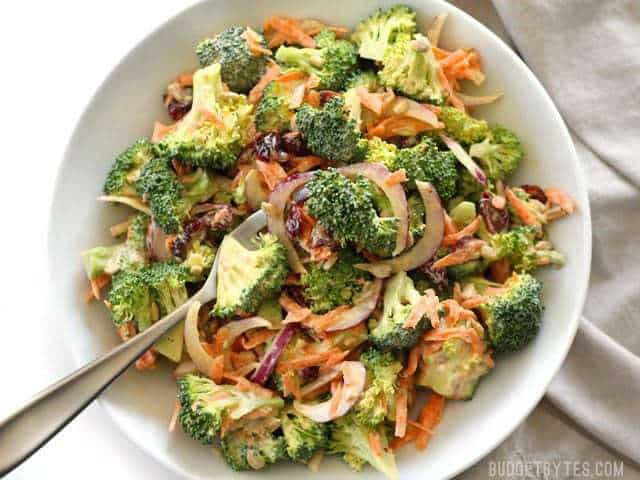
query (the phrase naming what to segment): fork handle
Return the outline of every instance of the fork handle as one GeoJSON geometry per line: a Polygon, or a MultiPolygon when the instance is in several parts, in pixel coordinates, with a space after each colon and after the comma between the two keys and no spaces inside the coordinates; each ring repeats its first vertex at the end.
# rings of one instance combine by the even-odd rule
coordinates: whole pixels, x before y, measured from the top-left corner
{"type": "Polygon", "coordinates": [[[4,476],[23,462],[54,436],[75,417],[93,400],[170,329],[184,317],[190,305],[199,298],[197,294],[190,300],[146,330],[140,333],[118,347],[59,381],[38,394],[24,406],[0,422],[0,477],[4,476]]]}

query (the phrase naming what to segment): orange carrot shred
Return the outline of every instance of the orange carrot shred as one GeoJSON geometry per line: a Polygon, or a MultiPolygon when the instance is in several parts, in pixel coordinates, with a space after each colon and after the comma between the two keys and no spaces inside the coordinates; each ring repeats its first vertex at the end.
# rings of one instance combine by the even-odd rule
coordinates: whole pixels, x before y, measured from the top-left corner
{"type": "Polygon", "coordinates": [[[271,81],[276,79],[280,74],[280,68],[277,64],[273,63],[268,67],[263,75],[255,86],[250,90],[248,97],[248,101],[253,104],[255,104],[259,101],[263,94],[264,90],[271,81]]]}
{"type": "Polygon", "coordinates": [[[416,439],[416,447],[420,450],[424,450],[427,448],[430,437],[441,419],[444,408],[445,398],[433,391],[430,395],[419,416],[418,421],[425,431],[421,431],[416,439]]]}
{"type": "Polygon", "coordinates": [[[481,216],[477,216],[476,218],[463,228],[457,232],[452,234],[445,235],[442,242],[442,246],[452,246],[456,244],[460,239],[467,236],[471,236],[477,232],[480,226],[482,221],[481,216]]]}
{"type": "Polygon", "coordinates": [[[224,373],[224,355],[220,354],[213,359],[212,366],[210,376],[214,383],[219,384],[222,382],[224,373]]]}

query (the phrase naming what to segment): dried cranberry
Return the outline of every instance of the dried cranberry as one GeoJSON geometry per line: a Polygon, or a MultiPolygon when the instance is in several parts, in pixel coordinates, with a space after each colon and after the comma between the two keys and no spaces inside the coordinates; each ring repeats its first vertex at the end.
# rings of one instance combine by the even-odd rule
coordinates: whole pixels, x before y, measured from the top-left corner
{"type": "Polygon", "coordinates": [[[288,286],[286,291],[289,296],[298,304],[303,306],[307,306],[307,300],[304,294],[302,287],[298,286],[288,286]]]}
{"type": "Polygon", "coordinates": [[[454,246],[454,250],[456,250],[462,248],[470,242],[476,239],[471,235],[467,235],[462,237],[457,240],[454,246]]]}
{"type": "Polygon", "coordinates": [[[254,149],[258,159],[264,161],[274,160],[278,161],[280,157],[279,152],[281,141],[280,135],[276,132],[270,132],[270,133],[259,135],[254,141],[254,149]]]}
{"type": "Polygon", "coordinates": [[[319,375],[319,367],[317,366],[311,366],[307,367],[304,367],[301,371],[301,375],[304,382],[309,382],[315,380],[319,375]]]}
{"type": "Polygon", "coordinates": [[[311,234],[311,247],[316,248],[316,247],[327,246],[333,247],[334,245],[333,240],[328,233],[320,224],[316,224],[313,228],[311,234]]]}
{"type": "Polygon", "coordinates": [[[218,204],[214,210],[201,217],[201,220],[206,227],[213,231],[226,231],[233,225],[234,219],[233,209],[228,205],[222,204],[218,204]]]}
{"type": "Polygon", "coordinates": [[[507,208],[499,209],[493,206],[491,199],[491,194],[488,192],[483,192],[482,197],[479,202],[479,211],[489,232],[493,234],[508,230],[510,223],[510,216],[507,208]]]}
{"type": "Polygon", "coordinates": [[[435,259],[431,259],[420,267],[417,269],[422,272],[433,285],[438,293],[441,293],[446,291],[448,287],[448,278],[447,274],[446,269],[437,269],[433,267],[435,259]]]}
{"type": "Polygon", "coordinates": [[[304,203],[308,198],[310,194],[310,193],[309,189],[304,186],[295,192],[294,192],[291,198],[294,202],[299,203],[304,203]]]}
{"type": "Polygon", "coordinates": [[[193,218],[186,222],[183,229],[185,234],[190,236],[204,227],[203,222],[198,218],[193,218]]]}
{"type": "Polygon", "coordinates": [[[328,90],[324,90],[319,92],[319,97],[320,105],[322,106],[332,98],[337,96],[340,95],[336,92],[328,90]]]}
{"type": "Polygon", "coordinates": [[[285,224],[286,231],[290,238],[295,238],[301,233],[303,219],[302,208],[299,204],[294,203],[290,207],[285,224]]]}
{"type": "Polygon", "coordinates": [[[530,197],[535,199],[539,201],[544,204],[546,204],[548,199],[544,191],[537,185],[525,184],[520,186],[530,197]]]}
{"type": "Polygon", "coordinates": [[[281,139],[282,143],[282,148],[285,152],[295,156],[304,156],[309,154],[308,150],[305,144],[301,133],[297,131],[295,132],[289,132],[284,134],[281,139]]]}
{"type": "Polygon", "coordinates": [[[183,103],[178,101],[172,98],[167,107],[168,113],[173,120],[177,121],[181,119],[190,111],[192,104],[190,103],[183,103]]]}
{"type": "Polygon", "coordinates": [[[175,257],[181,259],[186,258],[189,243],[193,235],[204,227],[203,222],[197,218],[193,218],[186,222],[183,228],[183,232],[175,238],[171,244],[171,254],[175,257]]]}

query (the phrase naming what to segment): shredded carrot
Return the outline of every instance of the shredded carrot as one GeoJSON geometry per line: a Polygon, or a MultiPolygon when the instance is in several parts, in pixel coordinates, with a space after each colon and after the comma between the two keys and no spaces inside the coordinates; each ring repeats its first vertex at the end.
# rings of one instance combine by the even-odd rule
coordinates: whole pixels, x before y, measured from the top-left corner
{"type": "Polygon", "coordinates": [[[153,132],[152,135],[151,140],[153,143],[157,143],[175,128],[175,124],[171,125],[165,125],[160,122],[156,121],[154,124],[153,132]]]}
{"type": "Polygon", "coordinates": [[[467,236],[471,236],[477,232],[480,226],[482,221],[481,216],[478,215],[476,218],[463,228],[457,232],[452,234],[445,235],[442,242],[441,246],[453,246],[462,238],[467,236]]]}
{"type": "Polygon", "coordinates": [[[344,350],[346,351],[336,352],[329,356],[323,366],[329,367],[334,366],[340,363],[350,354],[350,350],[344,350]]]}
{"type": "Polygon", "coordinates": [[[230,332],[228,327],[224,326],[219,329],[216,333],[214,340],[214,344],[213,349],[214,354],[218,354],[223,352],[226,342],[229,336],[230,332]]]}
{"type": "Polygon", "coordinates": [[[223,376],[224,378],[229,380],[235,382],[238,388],[243,391],[252,391],[262,396],[269,397],[267,398],[273,397],[274,393],[273,391],[255,383],[243,377],[238,376],[225,372],[223,376]]]}
{"type": "Polygon", "coordinates": [[[224,373],[224,354],[220,354],[215,357],[212,363],[212,367],[211,369],[210,376],[214,383],[219,384],[222,382],[224,373]]]}
{"type": "Polygon", "coordinates": [[[390,446],[393,451],[397,451],[404,446],[411,443],[416,440],[420,432],[421,431],[414,426],[415,422],[408,420],[407,431],[404,437],[395,437],[390,441],[390,446]]]}
{"type": "Polygon", "coordinates": [[[229,355],[232,366],[234,370],[240,369],[256,361],[256,358],[253,352],[249,351],[245,351],[235,352],[231,351],[229,355]]]}
{"type": "Polygon", "coordinates": [[[394,116],[385,118],[375,124],[368,126],[367,135],[371,137],[387,138],[397,136],[413,136],[425,131],[433,130],[433,127],[421,121],[405,116],[394,116]]]}
{"type": "Polygon", "coordinates": [[[486,297],[482,295],[477,295],[472,297],[471,297],[464,300],[462,304],[462,307],[466,309],[471,309],[476,308],[483,304],[487,302],[487,297],[486,297]]]}
{"type": "Polygon", "coordinates": [[[241,36],[246,40],[249,49],[252,55],[257,56],[263,56],[261,55],[272,56],[272,51],[262,46],[262,38],[259,34],[249,27],[248,26],[241,36]]]}
{"type": "Polygon", "coordinates": [[[95,278],[90,280],[90,295],[87,295],[86,300],[88,302],[95,298],[96,300],[100,300],[100,293],[101,289],[109,283],[111,279],[110,275],[106,273],[103,273],[95,278]]]}
{"type": "Polygon", "coordinates": [[[276,79],[281,73],[280,68],[277,64],[273,63],[266,69],[266,71],[257,83],[251,90],[248,95],[248,99],[250,103],[255,104],[261,99],[264,90],[271,81],[276,79]]]}
{"type": "Polygon", "coordinates": [[[413,376],[417,370],[421,352],[421,346],[422,345],[418,344],[411,349],[408,356],[407,366],[405,368],[404,372],[403,372],[405,376],[413,376]]]}
{"type": "Polygon", "coordinates": [[[279,163],[274,161],[265,162],[260,160],[256,160],[256,165],[259,172],[262,176],[269,190],[273,191],[274,189],[281,181],[287,177],[287,174],[279,163]]]}
{"type": "Polygon", "coordinates": [[[526,225],[532,225],[537,227],[541,227],[541,224],[532,211],[531,211],[526,203],[515,195],[515,194],[510,188],[506,188],[505,193],[507,200],[513,209],[520,220],[526,225]]]}
{"type": "Polygon", "coordinates": [[[290,175],[293,173],[302,173],[310,170],[315,167],[322,166],[326,163],[325,160],[318,156],[308,155],[310,156],[294,157],[289,160],[289,164],[291,164],[293,168],[288,169],[287,174],[290,175]]]}
{"type": "Polygon", "coordinates": [[[296,323],[302,322],[306,320],[312,314],[310,309],[306,308],[301,308],[301,309],[288,312],[284,320],[283,319],[283,324],[296,323]]]}
{"type": "Polygon", "coordinates": [[[282,74],[276,78],[275,82],[282,84],[294,82],[302,81],[307,79],[307,74],[300,70],[293,70],[282,74]]]}
{"type": "Polygon", "coordinates": [[[545,190],[545,194],[550,202],[559,206],[565,213],[570,214],[575,211],[576,205],[573,199],[564,191],[554,187],[550,187],[545,190]]]}
{"type": "Polygon", "coordinates": [[[285,42],[292,45],[299,45],[306,48],[314,48],[316,45],[314,39],[300,28],[300,22],[293,18],[281,16],[270,16],[264,22],[263,29],[270,48],[278,46],[285,42]]]}
{"type": "Polygon", "coordinates": [[[291,370],[282,374],[283,385],[286,391],[287,392],[292,394],[294,398],[299,399],[301,398],[300,386],[295,371],[291,370]]]}
{"type": "Polygon", "coordinates": [[[368,434],[368,442],[374,455],[380,458],[384,453],[384,449],[381,442],[380,435],[375,431],[370,431],[368,434]]]}
{"type": "Polygon", "coordinates": [[[326,29],[330,30],[335,33],[337,37],[344,36],[348,31],[346,28],[330,26],[326,25],[318,20],[310,19],[301,19],[299,25],[302,30],[309,35],[314,36],[319,33],[323,30],[326,29]]]}
{"type": "Polygon", "coordinates": [[[404,437],[406,433],[408,417],[408,392],[406,388],[400,388],[396,397],[395,431],[394,433],[395,437],[404,437]]]}
{"type": "Polygon", "coordinates": [[[329,412],[331,417],[335,417],[337,413],[338,405],[339,407],[342,392],[343,384],[340,380],[337,379],[332,382],[331,387],[331,392],[332,396],[330,402],[330,407],[329,412]]]}
{"type": "Polygon", "coordinates": [[[241,341],[242,347],[246,350],[250,350],[266,342],[274,336],[274,332],[270,330],[266,329],[258,329],[250,332],[247,332],[241,341]]]}
{"type": "Polygon", "coordinates": [[[427,342],[434,341],[445,341],[452,338],[459,338],[467,343],[471,344],[472,348],[475,353],[483,353],[485,347],[476,330],[472,328],[447,328],[443,329],[434,329],[430,330],[423,335],[423,339],[427,342]]]}
{"type": "Polygon", "coordinates": [[[148,349],[135,363],[135,368],[140,371],[154,369],[156,365],[156,359],[157,355],[153,349],[148,349]]]}
{"type": "Polygon", "coordinates": [[[461,308],[460,304],[456,300],[452,299],[447,299],[440,304],[446,310],[446,315],[444,321],[446,327],[454,327],[458,322],[460,318],[461,308]]]}
{"type": "Polygon", "coordinates": [[[458,232],[458,228],[457,227],[451,218],[446,211],[446,210],[443,209],[444,219],[444,230],[445,236],[452,235],[458,232]]]}
{"type": "Polygon", "coordinates": [[[314,90],[310,89],[312,90],[307,90],[304,98],[304,102],[315,108],[319,108],[321,103],[321,98],[320,93],[316,90],[314,90]]]}
{"type": "Polygon", "coordinates": [[[339,349],[335,348],[328,351],[313,354],[309,354],[304,356],[284,361],[279,364],[277,368],[279,372],[285,371],[291,369],[298,370],[307,367],[321,365],[325,363],[333,354],[341,352],[339,349]]]}
{"type": "Polygon", "coordinates": [[[324,331],[339,320],[341,315],[350,308],[348,305],[340,305],[334,309],[322,315],[314,315],[311,323],[316,331],[324,331]]]}
{"type": "Polygon", "coordinates": [[[508,259],[504,258],[492,263],[490,266],[490,273],[493,280],[499,283],[503,283],[510,277],[511,273],[511,266],[508,259]]]}
{"type": "Polygon", "coordinates": [[[177,81],[180,86],[185,87],[189,87],[193,86],[193,73],[183,73],[178,77],[177,81]]]}
{"type": "Polygon", "coordinates": [[[404,169],[399,169],[394,172],[385,179],[385,185],[391,186],[403,183],[407,181],[406,173],[404,169]]]}
{"type": "Polygon", "coordinates": [[[420,450],[424,450],[428,447],[428,442],[435,428],[440,422],[444,408],[445,398],[434,392],[432,392],[420,413],[418,420],[419,424],[425,429],[419,433],[416,439],[416,447],[420,450]]]}
{"type": "Polygon", "coordinates": [[[386,108],[393,100],[393,91],[390,96],[388,92],[378,93],[372,93],[364,86],[360,86],[355,88],[355,92],[362,105],[380,117],[386,108]]]}
{"type": "Polygon", "coordinates": [[[485,243],[480,240],[471,240],[449,254],[437,260],[432,266],[435,269],[442,269],[449,266],[461,264],[473,259],[485,243]]]}

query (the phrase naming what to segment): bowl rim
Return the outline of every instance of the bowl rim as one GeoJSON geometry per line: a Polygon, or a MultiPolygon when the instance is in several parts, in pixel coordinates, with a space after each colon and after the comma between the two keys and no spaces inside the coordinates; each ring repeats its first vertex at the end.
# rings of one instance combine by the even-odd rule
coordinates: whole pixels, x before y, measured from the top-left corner
{"type": "MultiPolygon", "coordinates": [[[[583,165],[579,160],[575,146],[565,122],[548,92],[523,59],[495,33],[481,22],[457,6],[442,0],[427,0],[437,7],[461,17],[472,24],[483,34],[490,38],[496,49],[502,50],[525,74],[533,85],[539,90],[544,101],[550,109],[555,120],[560,126],[563,139],[567,145],[576,176],[577,192],[586,200],[579,205],[583,215],[583,227],[584,231],[583,246],[584,257],[587,262],[584,278],[577,293],[568,328],[570,333],[563,350],[557,358],[556,364],[548,368],[548,378],[543,382],[539,382],[536,390],[528,396],[528,403],[514,421],[498,435],[494,435],[481,452],[460,462],[450,473],[451,478],[470,468],[493,451],[526,420],[545,394],[550,384],[562,366],[574,341],[586,299],[591,270],[592,250],[592,224],[586,177],[583,165]]],[[[142,46],[161,33],[167,26],[212,0],[198,0],[176,12],[147,32],[143,33],[125,55],[116,62],[85,103],[81,114],[77,117],[57,168],[48,213],[47,242],[46,240],[47,276],[53,286],[56,278],[52,258],[54,248],[53,241],[55,226],[53,222],[55,207],[61,192],[61,177],[69,160],[69,153],[92,104],[104,87],[115,78],[122,67],[142,46]]],[[[151,447],[130,436],[127,427],[114,412],[108,401],[100,396],[97,401],[120,431],[141,450],[170,471],[184,478],[196,480],[200,478],[171,461],[151,447]]],[[[75,366],[80,368],[84,363],[73,348],[69,348],[75,366]]],[[[48,287],[46,299],[52,299],[53,289],[48,287]]]]}

